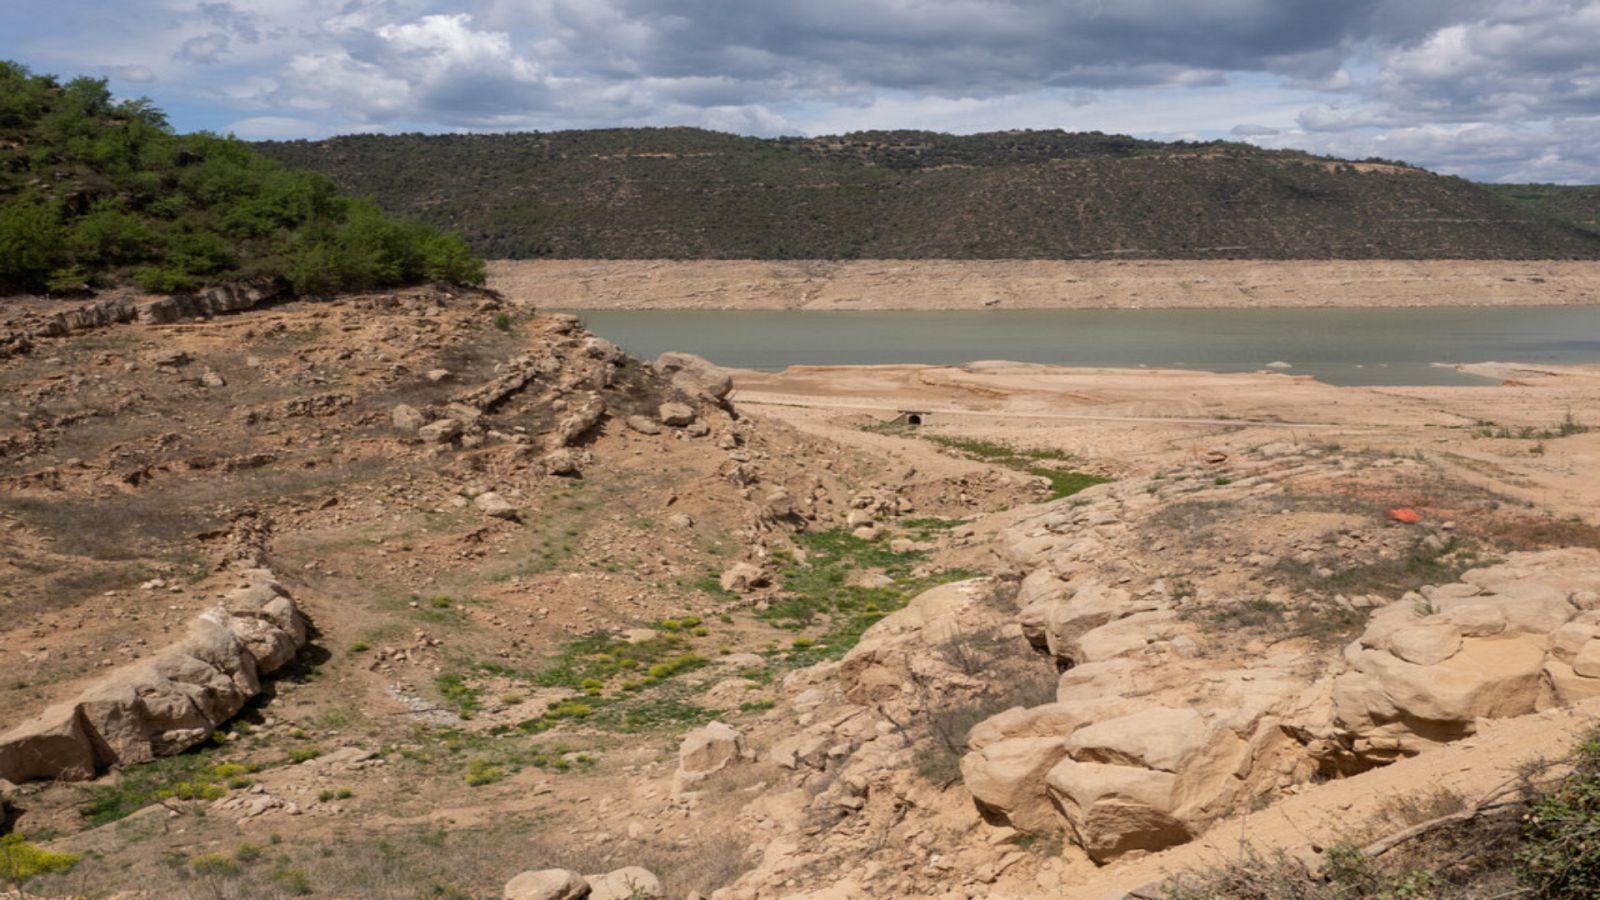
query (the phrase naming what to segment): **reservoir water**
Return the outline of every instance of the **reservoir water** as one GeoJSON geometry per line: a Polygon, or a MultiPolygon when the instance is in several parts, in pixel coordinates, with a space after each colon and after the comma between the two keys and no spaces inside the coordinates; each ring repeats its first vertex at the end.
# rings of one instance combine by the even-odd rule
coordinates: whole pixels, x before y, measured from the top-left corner
{"type": "Polygon", "coordinates": [[[904,311],[887,312],[574,310],[591,330],[646,360],[668,350],[691,352],[728,367],[779,370],[791,365],[960,364],[982,360],[1004,360],[1073,366],[1189,368],[1210,371],[1256,371],[1281,362],[1292,366],[1283,371],[1341,385],[1437,385],[1486,383],[1481,379],[1434,363],[1511,362],[1534,364],[1600,363],[1600,306],[1358,309],[1228,309],[904,311]]]}

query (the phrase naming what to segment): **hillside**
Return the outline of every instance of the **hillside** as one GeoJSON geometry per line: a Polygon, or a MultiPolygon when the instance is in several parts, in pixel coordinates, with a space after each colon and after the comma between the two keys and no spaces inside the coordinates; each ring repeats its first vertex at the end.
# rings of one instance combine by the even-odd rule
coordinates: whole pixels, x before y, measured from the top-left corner
{"type": "Polygon", "coordinates": [[[1499,196],[1477,184],[1386,161],[1348,162],[1225,142],[1165,144],[1112,135],[1029,131],[960,136],[921,132],[867,132],[836,137],[761,139],[679,128],[484,135],[370,135],[256,145],[269,157],[326,174],[347,190],[374,197],[385,209],[456,230],[482,255],[511,258],[1288,258],[1594,258],[1600,255],[1600,237],[1499,196]]]}
{"type": "Polygon", "coordinates": [[[343,195],[326,177],[291,170],[254,152],[243,142],[210,134],[175,135],[162,112],[145,100],[113,101],[105,80],[82,77],[63,82],[0,59],[0,292],[69,292],[133,283],[150,292],[169,293],[242,278],[282,281],[300,293],[383,287],[431,280],[482,282],[483,267],[461,240],[417,222],[388,220],[373,203],[343,195]]]}
{"type": "Polygon", "coordinates": [[[1556,219],[1564,220],[1595,231],[1600,231],[1600,185],[1564,185],[1540,183],[1536,184],[1496,184],[1487,186],[1496,193],[1556,219]]]}

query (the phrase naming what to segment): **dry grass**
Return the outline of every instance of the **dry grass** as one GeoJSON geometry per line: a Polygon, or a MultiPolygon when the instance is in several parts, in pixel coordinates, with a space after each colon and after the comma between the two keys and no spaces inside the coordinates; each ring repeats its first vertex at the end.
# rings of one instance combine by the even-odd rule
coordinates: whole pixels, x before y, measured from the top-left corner
{"type": "Polygon", "coordinates": [[[709,891],[727,885],[752,866],[745,838],[729,831],[709,830],[682,846],[626,840],[597,844],[577,843],[557,836],[560,824],[528,820],[513,820],[492,826],[456,828],[417,828],[379,832],[359,829],[338,832],[323,841],[305,841],[199,848],[148,854],[129,869],[93,855],[70,874],[41,878],[32,888],[41,895],[88,896],[128,887],[181,900],[286,900],[302,896],[398,899],[499,897],[507,880],[523,870],[558,867],[595,875],[628,865],[640,865],[660,877],[669,897],[709,891]]]}

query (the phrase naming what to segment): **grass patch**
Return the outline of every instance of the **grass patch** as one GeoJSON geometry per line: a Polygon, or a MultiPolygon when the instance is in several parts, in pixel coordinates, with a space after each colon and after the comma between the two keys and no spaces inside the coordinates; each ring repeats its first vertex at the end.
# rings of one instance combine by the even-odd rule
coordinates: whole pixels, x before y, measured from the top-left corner
{"type": "Polygon", "coordinates": [[[418,764],[430,772],[440,770],[459,772],[468,786],[477,787],[496,782],[528,768],[557,772],[591,768],[598,760],[590,754],[565,743],[549,744],[530,742],[517,730],[503,729],[487,734],[445,727],[420,726],[413,730],[410,744],[391,748],[395,757],[418,764]]]}
{"type": "Polygon", "coordinates": [[[701,725],[717,717],[717,712],[673,698],[654,698],[624,707],[616,707],[595,718],[594,724],[607,730],[630,734],[668,728],[677,729],[701,725]]]}
{"type": "Polygon", "coordinates": [[[887,536],[865,541],[841,529],[795,536],[807,555],[803,564],[790,555],[774,554],[782,566],[778,579],[785,593],[758,616],[781,628],[796,630],[814,625],[820,619],[825,622],[823,633],[795,638],[780,659],[786,666],[797,667],[841,657],[858,642],[862,633],[886,615],[905,606],[915,595],[940,584],[977,576],[966,570],[947,570],[919,578],[912,571],[927,559],[922,551],[895,553],[889,547],[887,536]],[[895,582],[892,586],[868,588],[846,584],[851,573],[860,568],[879,569],[895,582]]]}
{"type": "Polygon", "coordinates": [[[679,633],[663,633],[644,641],[631,642],[606,634],[583,637],[566,644],[558,654],[533,673],[519,673],[491,664],[480,666],[484,670],[499,674],[523,678],[536,685],[544,687],[563,687],[579,690],[585,689],[585,682],[592,679],[605,683],[620,675],[629,674],[635,676],[663,665],[657,680],[692,667],[683,658],[691,655],[689,641],[679,633]]]}
{"type": "Polygon", "coordinates": [[[690,589],[699,591],[723,603],[733,603],[739,599],[739,595],[722,587],[719,575],[714,572],[709,572],[701,577],[681,585],[690,589]]]}
{"type": "Polygon", "coordinates": [[[1487,438],[1537,440],[1546,440],[1587,433],[1593,430],[1593,426],[1578,422],[1569,409],[1563,419],[1554,426],[1541,428],[1533,426],[1521,426],[1514,428],[1486,420],[1480,420],[1474,423],[1474,437],[1487,438]]]}
{"type": "Polygon", "coordinates": [[[445,704],[463,718],[469,718],[481,708],[482,689],[469,685],[459,673],[445,673],[435,677],[435,686],[445,704]]]}
{"type": "Polygon", "coordinates": [[[215,747],[205,747],[199,750],[162,758],[123,769],[114,783],[91,785],[85,788],[87,799],[78,809],[92,828],[119,820],[151,804],[165,800],[215,800],[227,795],[231,785],[248,786],[248,780],[243,776],[261,771],[261,765],[218,762],[215,747]]]}
{"type": "Polygon", "coordinates": [[[1045,479],[1049,482],[1051,499],[1059,499],[1111,480],[1102,476],[1075,470],[1070,465],[1079,461],[1073,455],[1057,449],[1018,448],[987,441],[928,435],[927,439],[934,443],[957,452],[971,459],[1003,466],[1045,479]]]}

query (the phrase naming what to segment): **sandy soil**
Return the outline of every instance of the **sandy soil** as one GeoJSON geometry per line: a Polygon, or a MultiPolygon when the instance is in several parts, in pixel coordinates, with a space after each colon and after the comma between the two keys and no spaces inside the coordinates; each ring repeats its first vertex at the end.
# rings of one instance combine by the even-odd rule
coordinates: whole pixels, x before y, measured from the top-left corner
{"type": "Polygon", "coordinates": [[[1600,408],[1600,366],[1534,368],[1507,366],[1474,367],[1477,372],[1503,378],[1501,384],[1482,387],[1335,387],[1304,377],[1264,373],[1215,374],[1174,370],[1069,368],[1013,363],[984,363],[965,367],[911,366],[793,367],[781,373],[742,371],[735,376],[735,399],[740,406],[835,442],[881,452],[892,439],[859,430],[864,419],[889,420],[901,411],[922,411],[928,431],[949,436],[1059,449],[1131,474],[1276,441],[1341,443],[1408,455],[1424,447],[1456,470],[1458,477],[1543,506],[1563,515],[1587,515],[1600,500],[1600,482],[1591,475],[1600,454],[1600,430],[1554,437],[1571,414],[1577,430],[1597,425],[1589,411],[1600,408]]]}
{"type": "Polygon", "coordinates": [[[1600,263],[1580,261],[1211,261],[894,260],[831,261],[496,260],[489,263],[490,287],[550,309],[742,309],[889,310],[1077,308],[1192,308],[1559,305],[1600,303],[1600,263]]]}

